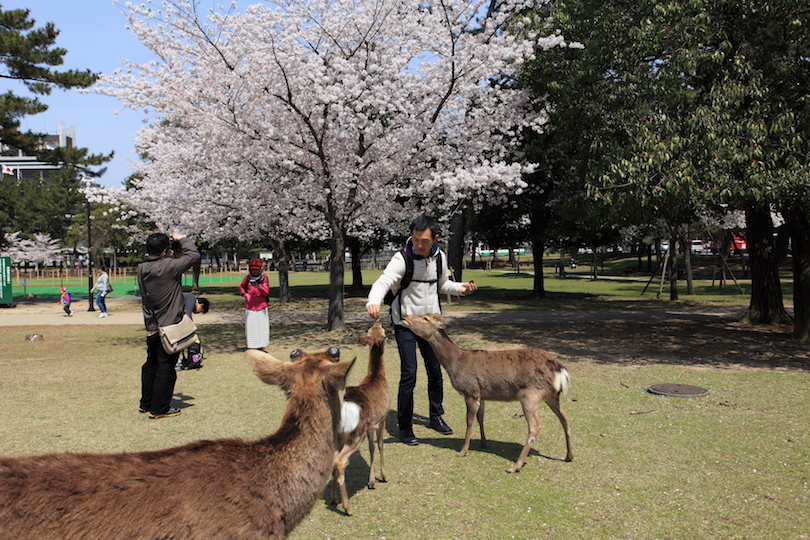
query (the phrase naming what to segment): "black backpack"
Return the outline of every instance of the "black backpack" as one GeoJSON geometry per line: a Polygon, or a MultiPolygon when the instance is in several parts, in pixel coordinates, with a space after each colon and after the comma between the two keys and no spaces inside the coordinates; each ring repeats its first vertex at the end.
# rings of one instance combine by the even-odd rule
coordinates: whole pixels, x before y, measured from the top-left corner
{"type": "Polygon", "coordinates": [[[196,341],[190,345],[187,349],[183,351],[180,359],[181,363],[181,369],[183,370],[198,369],[202,367],[203,351],[202,345],[198,337],[196,341]]]}
{"type": "MultiPolygon", "coordinates": [[[[389,290],[384,299],[385,305],[392,305],[395,299],[400,295],[402,291],[408,287],[413,280],[414,266],[413,259],[403,247],[400,251],[405,261],[406,269],[404,274],[400,282],[400,286],[396,293],[390,290],[389,290]]],[[[438,283],[438,279],[441,275],[442,271],[442,256],[437,252],[436,257],[437,267],[436,280],[429,280],[428,283],[438,283]]],[[[439,302],[441,302],[441,296],[438,292],[438,284],[437,286],[437,293],[439,297],[439,302]]]]}

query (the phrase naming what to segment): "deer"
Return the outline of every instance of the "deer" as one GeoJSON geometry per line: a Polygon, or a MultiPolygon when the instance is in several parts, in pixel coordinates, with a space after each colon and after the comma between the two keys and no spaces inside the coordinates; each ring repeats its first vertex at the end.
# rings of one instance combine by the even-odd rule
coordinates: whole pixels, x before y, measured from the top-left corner
{"type": "MultiPolygon", "coordinates": [[[[374,443],[375,433],[379,455],[381,482],[387,482],[384,459],[384,434],[386,417],[389,409],[389,392],[384,361],[384,346],[386,338],[385,330],[378,319],[365,334],[358,337],[358,341],[369,348],[368,373],[359,385],[346,387],[344,398],[344,410],[353,410],[356,423],[345,427],[342,434],[344,439],[335,459],[330,503],[336,506],[338,488],[340,489],[342,505],[346,515],[351,516],[352,512],[345,482],[345,469],[349,459],[359,448],[363,441],[367,437],[370,456],[368,489],[375,489],[374,458],[375,452],[374,443]]],[[[349,414],[343,414],[345,421],[349,414]]]]}
{"type": "Polygon", "coordinates": [[[259,350],[249,350],[244,354],[255,374],[263,383],[280,386],[288,400],[277,431],[253,443],[239,439],[204,440],[164,450],[111,454],[67,453],[0,458],[0,538],[17,540],[202,539],[254,540],[261,539],[284,539],[308,515],[328,481],[334,462],[346,378],[355,360],[339,361],[339,349],[332,347],[328,351],[310,354],[298,349],[291,354],[292,362],[282,362],[259,350]]]}
{"type": "Polygon", "coordinates": [[[538,406],[544,401],[559,419],[564,431],[567,449],[565,462],[573,459],[568,418],[561,409],[559,398],[569,387],[570,379],[568,372],[552,354],[542,349],[517,349],[501,351],[467,350],[456,346],[444,330],[452,321],[435,314],[405,316],[402,325],[410,329],[414,334],[428,342],[448,374],[452,385],[464,398],[466,403],[466,431],[464,443],[458,455],[462,457],[469,451],[473,420],[477,418],[480,430],[481,447],[486,448],[484,421],[485,400],[502,401],[520,401],[528,427],[527,439],[517,460],[506,472],[515,473],[520,471],[539,432],[538,406]]]}

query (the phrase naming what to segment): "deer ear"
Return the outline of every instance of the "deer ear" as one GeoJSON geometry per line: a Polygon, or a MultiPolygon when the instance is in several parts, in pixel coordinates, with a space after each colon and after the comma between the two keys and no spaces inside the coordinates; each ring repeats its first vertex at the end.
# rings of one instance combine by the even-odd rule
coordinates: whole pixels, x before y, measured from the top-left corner
{"type": "Polygon", "coordinates": [[[356,357],[350,360],[343,361],[328,365],[326,369],[328,375],[324,378],[328,385],[341,389],[345,388],[346,379],[350,370],[356,361],[356,357]]]}
{"type": "Polygon", "coordinates": [[[285,366],[290,365],[276,359],[270,355],[264,352],[256,350],[249,350],[245,352],[245,359],[250,363],[253,370],[257,377],[264,383],[269,384],[282,386],[287,379],[286,374],[285,366]]]}
{"type": "Polygon", "coordinates": [[[439,320],[439,328],[444,329],[454,327],[457,322],[458,318],[441,318],[441,317],[437,320],[439,320]]]}
{"type": "Polygon", "coordinates": [[[369,338],[365,335],[360,335],[362,336],[358,336],[358,339],[359,343],[365,346],[369,346],[370,342],[369,338]]]}

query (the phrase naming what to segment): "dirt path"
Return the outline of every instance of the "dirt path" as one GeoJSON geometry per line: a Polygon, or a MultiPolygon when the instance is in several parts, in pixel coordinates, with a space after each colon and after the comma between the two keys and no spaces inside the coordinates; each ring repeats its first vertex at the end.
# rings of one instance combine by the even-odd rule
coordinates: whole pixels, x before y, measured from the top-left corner
{"type": "MultiPolygon", "coordinates": [[[[745,312],[745,308],[680,308],[676,309],[557,311],[530,310],[526,311],[483,312],[479,311],[447,313],[448,316],[456,318],[458,324],[514,324],[612,322],[644,322],[681,321],[732,322],[740,319],[745,312]]],[[[0,326],[96,325],[143,325],[143,319],[138,304],[128,299],[116,299],[108,302],[110,317],[98,318],[99,311],[88,312],[86,303],[73,303],[74,314],[70,318],[65,315],[58,304],[42,303],[19,304],[15,307],[0,309],[0,326]]],[[[326,312],[296,312],[270,310],[270,322],[274,325],[301,324],[326,324],[326,312]]],[[[242,324],[244,313],[240,310],[229,311],[212,311],[207,314],[195,316],[195,322],[201,326],[213,324],[242,324]]],[[[348,324],[370,322],[366,312],[346,312],[345,319],[348,324]]]]}

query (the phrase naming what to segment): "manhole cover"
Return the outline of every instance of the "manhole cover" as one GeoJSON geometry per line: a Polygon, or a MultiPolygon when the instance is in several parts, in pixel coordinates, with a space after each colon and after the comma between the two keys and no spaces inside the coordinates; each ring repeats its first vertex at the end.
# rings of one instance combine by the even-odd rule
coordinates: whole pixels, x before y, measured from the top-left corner
{"type": "Polygon", "coordinates": [[[656,384],[647,388],[647,392],[658,395],[681,397],[702,397],[709,394],[709,390],[701,387],[690,385],[666,383],[661,384],[656,384]]]}

